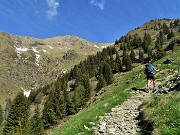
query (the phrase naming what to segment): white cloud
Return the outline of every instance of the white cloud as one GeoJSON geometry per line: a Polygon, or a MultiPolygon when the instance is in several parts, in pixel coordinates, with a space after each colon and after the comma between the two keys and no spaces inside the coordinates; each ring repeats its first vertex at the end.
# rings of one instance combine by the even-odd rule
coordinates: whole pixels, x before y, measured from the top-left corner
{"type": "Polygon", "coordinates": [[[90,0],[90,4],[91,4],[96,7],[101,8],[99,9],[104,10],[105,4],[105,0],[90,0]]]}
{"type": "Polygon", "coordinates": [[[53,17],[57,16],[58,12],[57,9],[59,6],[59,1],[57,0],[46,0],[46,4],[47,3],[49,9],[46,11],[48,19],[52,19],[53,17]]]}

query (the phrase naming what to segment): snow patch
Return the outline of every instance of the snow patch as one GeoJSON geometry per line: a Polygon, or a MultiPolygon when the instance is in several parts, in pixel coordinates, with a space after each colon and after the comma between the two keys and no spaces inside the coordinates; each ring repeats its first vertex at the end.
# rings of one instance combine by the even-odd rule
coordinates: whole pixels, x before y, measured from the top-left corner
{"type": "Polygon", "coordinates": [[[49,45],[46,45],[51,49],[53,49],[53,47],[49,45]]]}
{"type": "Polygon", "coordinates": [[[96,45],[94,45],[94,48],[100,48],[96,45]]]}
{"type": "Polygon", "coordinates": [[[107,48],[109,46],[101,46],[101,48],[107,48]]]}
{"type": "Polygon", "coordinates": [[[40,52],[35,48],[37,47],[32,47],[32,50],[35,52],[36,60],[35,64],[38,66],[41,66],[39,65],[39,61],[40,55],[39,54],[40,52]]]}
{"type": "Polygon", "coordinates": [[[19,53],[24,52],[30,50],[27,48],[21,48],[15,47],[18,54],[19,53]]]}
{"type": "Polygon", "coordinates": [[[28,91],[24,90],[21,86],[21,88],[23,91],[24,96],[26,96],[28,98],[31,92],[31,90],[28,91]]]}
{"type": "Polygon", "coordinates": [[[25,52],[29,50],[28,48],[21,48],[15,47],[16,49],[17,55],[19,59],[21,58],[20,54],[23,52],[25,52]]]}
{"type": "Polygon", "coordinates": [[[39,61],[40,55],[39,54],[35,54],[36,58],[36,61],[35,63],[38,67],[39,65],[39,61]]]}
{"type": "Polygon", "coordinates": [[[36,47],[32,47],[33,51],[36,53],[40,53],[40,52],[36,50],[36,47]]]}
{"type": "Polygon", "coordinates": [[[48,51],[45,50],[42,50],[44,53],[48,51]]]}

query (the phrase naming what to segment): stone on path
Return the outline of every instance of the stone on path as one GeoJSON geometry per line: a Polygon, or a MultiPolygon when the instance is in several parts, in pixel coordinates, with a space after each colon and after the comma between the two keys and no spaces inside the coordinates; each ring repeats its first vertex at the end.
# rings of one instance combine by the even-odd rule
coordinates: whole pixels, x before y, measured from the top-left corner
{"type": "Polygon", "coordinates": [[[105,115],[106,116],[101,117],[99,124],[94,128],[94,135],[135,135],[138,131],[139,133],[140,129],[137,124],[138,122],[139,121],[135,119],[139,116],[139,111],[138,109],[139,107],[143,102],[146,97],[147,94],[143,92],[139,91],[135,91],[137,92],[133,92],[132,97],[126,101],[119,105],[114,108],[111,109],[112,112],[105,115]]]}

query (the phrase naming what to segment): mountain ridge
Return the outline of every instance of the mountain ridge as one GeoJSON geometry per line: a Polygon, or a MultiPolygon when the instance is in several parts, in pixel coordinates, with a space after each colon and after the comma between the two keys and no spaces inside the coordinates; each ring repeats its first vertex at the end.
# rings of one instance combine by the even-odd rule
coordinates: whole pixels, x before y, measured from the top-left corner
{"type": "Polygon", "coordinates": [[[20,91],[22,91],[21,87],[28,91],[45,85],[54,81],[57,77],[57,76],[82,60],[84,60],[89,55],[96,54],[96,52],[101,51],[105,47],[112,45],[107,43],[103,44],[94,42],[87,41],[76,36],[68,36],[60,37],[60,36],[52,38],[40,39],[27,36],[15,36],[4,32],[0,32],[0,51],[1,55],[0,56],[1,60],[0,65],[1,63],[0,70],[0,79],[1,95],[4,95],[0,102],[1,103],[5,104],[5,100],[13,95],[15,95],[11,97],[13,97],[20,91]],[[71,59],[73,53],[78,56],[71,59]],[[68,53],[68,59],[64,59],[67,57],[63,57],[68,53]]]}

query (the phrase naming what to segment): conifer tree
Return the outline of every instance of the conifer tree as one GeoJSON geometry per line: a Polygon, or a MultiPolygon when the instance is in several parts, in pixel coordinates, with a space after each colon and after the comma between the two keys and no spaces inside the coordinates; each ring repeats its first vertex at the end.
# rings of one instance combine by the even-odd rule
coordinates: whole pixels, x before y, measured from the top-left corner
{"type": "Polygon", "coordinates": [[[104,77],[102,73],[101,72],[98,78],[98,81],[96,89],[98,91],[105,86],[106,86],[106,82],[104,77]]]}
{"type": "Polygon", "coordinates": [[[167,39],[172,39],[170,38],[174,37],[174,32],[171,30],[169,34],[168,32],[167,39]]]}
{"type": "Polygon", "coordinates": [[[125,64],[125,70],[128,71],[132,70],[132,63],[130,59],[130,57],[127,53],[125,64]]]}
{"type": "Polygon", "coordinates": [[[164,35],[162,31],[160,31],[158,38],[159,36],[159,43],[161,46],[164,42],[164,35]]]}
{"type": "Polygon", "coordinates": [[[27,135],[29,134],[28,130],[29,128],[28,121],[27,121],[29,117],[29,104],[28,99],[24,96],[22,92],[19,94],[18,94],[14,101],[12,105],[8,116],[7,121],[5,124],[3,131],[3,133],[4,135],[15,134],[27,134],[27,135]]]}
{"type": "Polygon", "coordinates": [[[148,53],[147,51],[149,61],[152,60],[153,56],[152,51],[152,49],[148,49],[148,53]]]}
{"type": "Polygon", "coordinates": [[[66,106],[66,116],[70,115],[75,114],[75,106],[72,100],[72,97],[70,97],[70,93],[69,95],[67,91],[66,92],[65,90],[64,95],[66,106]]]}
{"type": "Polygon", "coordinates": [[[144,54],[142,49],[140,47],[139,52],[139,62],[143,62],[144,60],[144,54]]]}
{"type": "Polygon", "coordinates": [[[163,32],[165,35],[170,33],[168,26],[164,23],[163,24],[163,32]]]}
{"type": "Polygon", "coordinates": [[[170,22],[170,28],[173,28],[174,24],[173,26],[173,22],[170,22]]]}
{"type": "Polygon", "coordinates": [[[84,86],[85,90],[85,97],[86,101],[90,98],[91,94],[91,89],[92,89],[90,84],[89,75],[85,74],[83,74],[82,79],[82,85],[84,86]]]}
{"type": "Polygon", "coordinates": [[[124,46],[122,59],[122,64],[125,65],[126,58],[127,54],[127,48],[125,47],[124,46]]]}
{"type": "Polygon", "coordinates": [[[113,81],[113,76],[111,67],[106,61],[103,65],[103,75],[106,81],[107,85],[111,84],[113,81]]]}
{"type": "Polygon", "coordinates": [[[85,96],[85,89],[83,85],[79,84],[78,84],[75,89],[73,99],[73,101],[75,105],[76,112],[77,112],[81,109],[82,109],[85,104],[86,101],[85,96]]]}
{"type": "Polygon", "coordinates": [[[115,66],[115,61],[111,52],[110,57],[110,65],[113,72],[115,72],[116,64],[115,66]]]}
{"type": "Polygon", "coordinates": [[[140,35],[135,35],[132,42],[132,46],[135,48],[141,47],[141,43],[142,45],[141,41],[142,42],[140,37],[138,36],[140,35]]]}
{"type": "Polygon", "coordinates": [[[117,51],[116,55],[115,64],[116,62],[116,67],[115,68],[117,72],[122,72],[123,70],[122,63],[119,55],[117,51]]]}
{"type": "Polygon", "coordinates": [[[36,107],[34,116],[32,117],[30,121],[31,129],[31,135],[43,135],[44,131],[43,122],[40,115],[40,111],[38,105],[36,107]]]}
{"type": "Polygon", "coordinates": [[[57,116],[55,111],[54,110],[55,106],[53,100],[54,96],[53,98],[53,94],[50,94],[49,97],[50,98],[46,101],[44,106],[42,118],[43,122],[44,128],[47,129],[51,126],[56,123],[57,119],[57,116]]]}
{"type": "Polygon", "coordinates": [[[150,45],[152,41],[151,40],[151,36],[149,34],[145,33],[144,36],[143,40],[142,47],[145,52],[147,52],[150,45]]]}
{"type": "Polygon", "coordinates": [[[61,119],[65,117],[66,111],[66,105],[64,97],[64,91],[61,90],[60,92],[55,92],[54,95],[55,93],[54,97],[53,102],[54,100],[54,111],[56,114],[57,119],[61,119]]]}
{"type": "Polygon", "coordinates": [[[119,44],[118,43],[118,40],[116,38],[115,45],[119,44]]]}
{"type": "Polygon", "coordinates": [[[131,49],[130,58],[130,60],[134,63],[136,61],[135,54],[133,49],[131,49]]]}

